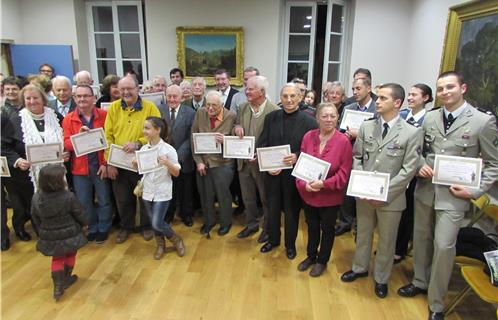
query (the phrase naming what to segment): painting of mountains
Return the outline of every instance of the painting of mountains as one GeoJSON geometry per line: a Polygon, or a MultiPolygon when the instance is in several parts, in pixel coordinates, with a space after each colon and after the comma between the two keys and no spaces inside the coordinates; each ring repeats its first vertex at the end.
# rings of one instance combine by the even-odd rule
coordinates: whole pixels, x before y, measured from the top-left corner
{"type": "Polygon", "coordinates": [[[191,77],[199,76],[208,77],[212,77],[217,69],[225,69],[229,72],[231,77],[236,77],[236,50],[237,43],[236,35],[232,34],[185,34],[185,58],[186,76],[191,77]]]}

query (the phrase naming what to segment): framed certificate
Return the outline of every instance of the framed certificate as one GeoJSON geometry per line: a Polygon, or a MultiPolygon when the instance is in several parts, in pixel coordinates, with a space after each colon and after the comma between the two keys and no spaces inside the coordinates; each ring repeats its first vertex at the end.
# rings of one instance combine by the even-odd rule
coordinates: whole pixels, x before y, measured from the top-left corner
{"type": "Polygon", "coordinates": [[[221,145],[216,142],[216,133],[194,133],[192,134],[194,149],[194,154],[218,154],[222,153],[221,145]]]}
{"type": "Polygon", "coordinates": [[[123,147],[115,144],[111,144],[109,152],[108,161],[107,161],[110,165],[131,171],[137,172],[136,168],[134,167],[132,163],[135,158],[135,153],[128,153],[123,150],[123,147]]]}
{"type": "Polygon", "coordinates": [[[310,182],[318,180],[324,180],[326,177],[330,167],[330,163],[302,152],[299,157],[295,166],[292,172],[292,175],[307,182],[310,182]]]}
{"type": "Polygon", "coordinates": [[[164,92],[153,92],[155,93],[140,94],[140,97],[144,99],[148,100],[152,102],[157,106],[162,105],[160,104],[165,104],[166,101],[165,94],[164,92]]]}
{"type": "Polygon", "coordinates": [[[358,129],[359,129],[362,123],[366,120],[373,117],[375,113],[368,112],[364,112],[346,109],[344,113],[343,117],[341,121],[340,128],[341,129],[347,130],[347,128],[358,129]]]}
{"type": "Polygon", "coordinates": [[[241,139],[237,136],[225,136],[223,146],[223,158],[250,159],[254,159],[254,154],[255,136],[246,136],[241,139]]]}
{"type": "Polygon", "coordinates": [[[109,110],[112,103],[110,102],[102,102],[100,105],[102,110],[107,111],[109,110]]]}
{"type": "Polygon", "coordinates": [[[0,156],[1,173],[0,177],[9,177],[11,176],[9,167],[8,166],[7,158],[3,156],[1,158],[0,156]]]}
{"type": "Polygon", "coordinates": [[[158,148],[149,148],[151,149],[137,151],[135,152],[138,166],[138,170],[139,174],[149,173],[157,170],[162,167],[158,160],[159,155],[158,148]]]}
{"type": "Polygon", "coordinates": [[[86,132],[79,133],[74,135],[70,136],[70,139],[77,157],[91,153],[96,151],[103,150],[108,148],[107,142],[103,128],[95,128],[97,129],[92,129],[86,132]]]}
{"type": "Polygon", "coordinates": [[[34,144],[25,146],[26,150],[27,161],[32,165],[40,164],[53,163],[58,163],[63,162],[62,156],[63,150],[63,146],[61,141],[56,143],[34,144]]]}
{"type": "Polygon", "coordinates": [[[289,165],[283,162],[283,158],[291,153],[290,149],[290,145],[283,145],[279,146],[261,148],[257,148],[257,155],[259,167],[260,171],[270,171],[284,169],[288,169],[292,168],[292,165],[289,165]]]}
{"type": "Polygon", "coordinates": [[[357,170],[352,170],[351,173],[347,190],[347,195],[355,197],[381,201],[386,201],[387,199],[389,189],[390,175],[389,173],[385,173],[373,172],[357,170]]]}
{"type": "Polygon", "coordinates": [[[433,184],[448,185],[459,185],[471,188],[479,188],[480,184],[482,169],[482,159],[478,158],[471,158],[454,156],[436,155],[434,163],[434,174],[432,180],[433,184]]]}

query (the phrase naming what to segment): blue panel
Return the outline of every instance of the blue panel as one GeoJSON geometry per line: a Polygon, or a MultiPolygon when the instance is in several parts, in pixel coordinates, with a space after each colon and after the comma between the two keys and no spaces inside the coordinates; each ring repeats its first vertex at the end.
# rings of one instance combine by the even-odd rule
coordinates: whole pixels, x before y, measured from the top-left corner
{"type": "Polygon", "coordinates": [[[74,74],[72,47],[71,45],[40,45],[18,44],[12,44],[10,47],[14,74],[17,75],[27,76],[29,74],[38,74],[39,66],[44,63],[48,63],[54,67],[56,75],[64,75],[71,79],[74,74]]]}

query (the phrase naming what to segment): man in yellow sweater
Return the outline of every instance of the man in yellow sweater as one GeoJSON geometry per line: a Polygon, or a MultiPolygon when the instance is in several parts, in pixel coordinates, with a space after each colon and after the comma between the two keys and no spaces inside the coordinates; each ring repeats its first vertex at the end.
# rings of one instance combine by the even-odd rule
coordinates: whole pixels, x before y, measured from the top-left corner
{"type": "MultiPolygon", "coordinates": [[[[132,76],[126,76],[119,81],[118,85],[121,95],[121,99],[114,101],[111,105],[108,111],[105,123],[105,131],[108,144],[116,144],[122,146],[125,152],[133,153],[141,148],[146,141],[143,135],[143,125],[146,118],[150,116],[160,117],[160,113],[156,106],[152,102],[139,97],[139,85],[137,79],[132,76]]],[[[112,186],[117,206],[121,221],[121,229],[118,234],[116,239],[116,243],[121,243],[125,242],[130,234],[135,228],[136,200],[133,191],[140,177],[137,172],[127,170],[108,165],[108,176],[112,181],[112,186]]],[[[146,241],[151,240],[153,236],[150,226],[150,222],[145,211],[140,205],[140,225],[138,227],[146,241]]],[[[106,151],[106,161],[108,158],[108,151],[106,151]]]]}

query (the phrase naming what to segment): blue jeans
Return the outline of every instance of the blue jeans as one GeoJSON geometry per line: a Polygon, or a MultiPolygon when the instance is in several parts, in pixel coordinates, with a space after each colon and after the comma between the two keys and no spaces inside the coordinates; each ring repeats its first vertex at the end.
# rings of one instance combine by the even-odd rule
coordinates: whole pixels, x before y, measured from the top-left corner
{"type": "Polygon", "coordinates": [[[110,184],[108,179],[101,179],[98,175],[90,173],[88,176],[73,175],[73,183],[77,199],[80,201],[84,208],[89,221],[88,232],[91,233],[95,233],[99,232],[104,233],[108,232],[112,223],[112,207],[110,199],[110,184]],[[96,195],[98,203],[94,204],[94,194],[96,195]]]}
{"type": "Polygon", "coordinates": [[[142,199],[145,209],[148,215],[152,225],[153,230],[157,233],[165,235],[168,239],[172,237],[174,233],[170,225],[163,220],[167,212],[170,201],[148,201],[142,199]]]}

